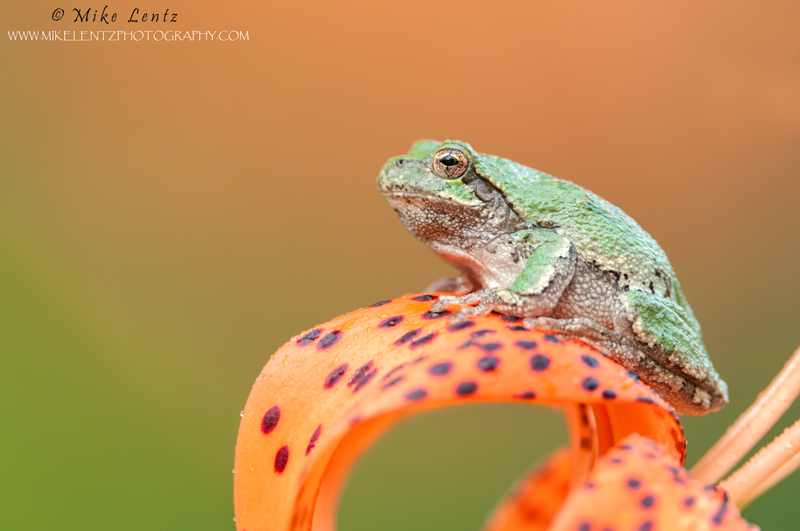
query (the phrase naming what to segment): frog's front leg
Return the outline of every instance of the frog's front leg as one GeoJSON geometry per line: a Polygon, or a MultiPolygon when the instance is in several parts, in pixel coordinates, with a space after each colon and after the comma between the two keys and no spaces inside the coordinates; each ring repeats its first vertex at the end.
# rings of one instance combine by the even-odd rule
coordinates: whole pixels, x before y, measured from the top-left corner
{"type": "Polygon", "coordinates": [[[504,314],[524,317],[550,315],[557,304],[564,290],[571,280],[575,271],[577,255],[573,245],[569,240],[550,232],[536,235],[537,239],[544,240],[535,249],[528,259],[522,271],[511,286],[507,288],[494,288],[481,290],[464,296],[443,296],[430,308],[434,311],[441,311],[451,305],[462,306],[462,310],[450,317],[453,322],[484,315],[494,310],[504,314]],[[475,303],[479,304],[471,307],[466,306],[475,303]]]}

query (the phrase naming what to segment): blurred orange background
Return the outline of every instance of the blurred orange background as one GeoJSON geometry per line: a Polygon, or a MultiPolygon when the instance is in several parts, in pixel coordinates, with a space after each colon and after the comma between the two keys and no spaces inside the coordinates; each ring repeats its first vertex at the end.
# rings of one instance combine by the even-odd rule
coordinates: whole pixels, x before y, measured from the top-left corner
{"type": "MultiPolygon", "coordinates": [[[[374,179],[386,158],[404,153],[416,138],[454,138],[580,184],[623,208],[657,239],[669,256],[699,320],[715,366],[731,387],[731,405],[708,418],[685,418],[691,464],[770,380],[800,341],[800,230],[800,5],[796,2],[567,2],[346,2],[267,3],[147,2],[108,5],[121,19],[110,27],[75,22],[71,4],[57,23],[52,2],[18,2],[3,7],[2,141],[0,151],[0,529],[232,529],[231,472],[238,419],[251,385],[270,353],[293,335],[335,315],[423,287],[452,270],[409,235],[375,190],[374,179]],[[144,29],[125,22],[132,10],[178,13],[171,30],[246,30],[250,40],[235,42],[22,42],[9,40],[6,31],[144,29]]],[[[565,437],[556,415],[508,406],[439,413],[404,425],[365,458],[344,498],[341,529],[475,529],[512,479],[565,437]],[[494,424],[481,436],[465,428],[478,417],[494,424]],[[492,466],[474,467],[489,447],[498,456],[492,466]]],[[[796,529],[800,519],[795,500],[800,480],[794,476],[745,510],[744,516],[767,529],[796,529]]],[[[784,423],[800,416],[795,406],[784,423]]]]}

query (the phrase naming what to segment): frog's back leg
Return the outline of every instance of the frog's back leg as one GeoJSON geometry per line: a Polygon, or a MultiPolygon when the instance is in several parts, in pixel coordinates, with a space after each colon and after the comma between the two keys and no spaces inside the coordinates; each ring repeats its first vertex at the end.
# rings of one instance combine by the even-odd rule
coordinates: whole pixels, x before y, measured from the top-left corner
{"type": "Polygon", "coordinates": [[[621,334],[660,366],[693,382],[710,396],[710,410],[720,409],[728,400],[727,386],[715,371],[703,344],[696,321],[684,308],[670,299],[646,292],[632,290],[619,294],[613,313],[614,330],[621,334]]]}

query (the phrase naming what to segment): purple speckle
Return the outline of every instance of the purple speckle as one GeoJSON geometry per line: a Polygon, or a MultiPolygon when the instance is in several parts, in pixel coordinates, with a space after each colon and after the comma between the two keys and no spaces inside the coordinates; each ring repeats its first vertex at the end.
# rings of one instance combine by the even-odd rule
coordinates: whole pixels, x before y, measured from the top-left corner
{"type": "Polygon", "coordinates": [[[440,312],[427,311],[420,317],[423,319],[430,320],[442,318],[452,314],[452,312],[448,310],[444,310],[440,312]]]}
{"type": "Polygon", "coordinates": [[[479,359],[476,364],[479,370],[486,372],[491,372],[497,369],[500,363],[500,360],[494,356],[489,355],[479,359]]]}
{"type": "Polygon", "coordinates": [[[463,330],[474,326],[476,322],[469,320],[465,321],[453,324],[447,327],[447,331],[453,332],[463,330]]]}
{"type": "Polygon", "coordinates": [[[283,445],[285,446],[280,447],[276,454],[274,464],[274,470],[278,473],[282,473],[285,469],[287,465],[289,457],[289,449],[287,445],[283,445]]]}
{"type": "Polygon", "coordinates": [[[456,389],[456,394],[460,396],[467,396],[473,394],[477,391],[478,386],[476,382],[470,381],[466,381],[459,384],[456,389]]]}
{"type": "Polygon", "coordinates": [[[550,365],[551,361],[547,356],[540,354],[536,354],[531,357],[530,362],[531,367],[533,371],[540,372],[546,370],[550,365]]]}
{"type": "Polygon", "coordinates": [[[352,386],[358,384],[363,377],[369,372],[373,365],[373,360],[370,360],[359,368],[355,372],[351,378],[348,382],[347,386],[352,386]]]}
{"type": "Polygon", "coordinates": [[[334,386],[341,378],[347,370],[348,366],[347,362],[335,368],[326,378],[324,384],[324,388],[328,389],[334,386]]]}
{"type": "Polygon", "coordinates": [[[588,377],[583,380],[581,385],[585,390],[590,391],[594,391],[599,387],[599,383],[597,379],[593,377],[588,377]]]}
{"type": "Polygon", "coordinates": [[[317,349],[323,350],[328,349],[332,347],[340,341],[341,337],[341,330],[336,330],[329,333],[322,338],[317,345],[317,349]]]}
{"type": "Polygon", "coordinates": [[[410,401],[419,401],[427,397],[427,392],[424,388],[419,388],[411,391],[406,394],[405,398],[410,401]]]}
{"type": "Polygon", "coordinates": [[[434,332],[416,340],[412,341],[409,347],[413,349],[426,345],[433,341],[437,336],[439,332],[434,332]]]}
{"type": "Polygon", "coordinates": [[[377,369],[373,369],[365,374],[358,382],[353,389],[354,393],[358,391],[362,388],[374,378],[377,373],[377,369]]]}
{"type": "Polygon", "coordinates": [[[409,342],[421,332],[422,328],[418,328],[407,332],[397,340],[393,343],[398,346],[403,345],[409,342]]]}
{"type": "Polygon", "coordinates": [[[297,342],[297,346],[304,346],[309,344],[313,342],[318,338],[321,333],[323,329],[319,328],[310,331],[300,338],[297,342]]]}
{"type": "Polygon", "coordinates": [[[279,421],[281,415],[279,407],[275,405],[267,411],[262,420],[261,425],[261,429],[263,433],[267,434],[273,431],[276,427],[279,421]]]}
{"type": "Polygon", "coordinates": [[[315,430],[312,435],[308,444],[306,452],[307,456],[310,452],[316,445],[321,433],[321,424],[315,430]]]}
{"type": "Polygon", "coordinates": [[[378,327],[384,328],[388,328],[393,327],[399,324],[404,320],[404,316],[400,315],[395,316],[382,320],[378,327]]]}
{"type": "Polygon", "coordinates": [[[442,376],[447,374],[451,372],[453,366],[451,362],[440,362],[430,367],[428,370],[429,373],[434,376],[442,376]]]}

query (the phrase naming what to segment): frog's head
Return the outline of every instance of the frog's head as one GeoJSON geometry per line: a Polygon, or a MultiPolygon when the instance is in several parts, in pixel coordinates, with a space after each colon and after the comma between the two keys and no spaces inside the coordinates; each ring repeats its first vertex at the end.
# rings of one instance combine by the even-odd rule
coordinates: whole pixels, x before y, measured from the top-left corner
{"type": "Polygon", "coordinates": [[[481,170],[489,156],[476,153],[470,145],[464,142],[449,140],[441,143],[429,140],[415,143],[408,154],[390,159],[383,168],[378,178],[378,188],[396,212],[408,230],[448,261],[464,269],[464,253],[471,254],[474,249],[482,247],[500,235],[517,230],[522,222],[499,189],[481,170]]]}
{"type": "Polygon", "coordinates": [[[392,203],[392,198],[424,198],[430,201],[449,201],[471,206],[479,206],[492,199],[492,190],[483,181],[482,186],[476,186],[481,179],[476,179],[475,168],[475,161],[479,156],[468,143],[449,140],[441,143],[430,140],[423,140],[414,144],[408,154],[392,158],[384,166],[378,178],[378,187],[382,194],[392,203]]]}

